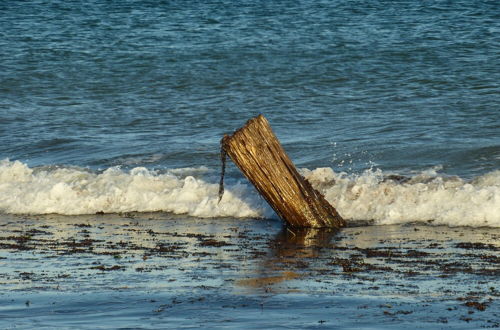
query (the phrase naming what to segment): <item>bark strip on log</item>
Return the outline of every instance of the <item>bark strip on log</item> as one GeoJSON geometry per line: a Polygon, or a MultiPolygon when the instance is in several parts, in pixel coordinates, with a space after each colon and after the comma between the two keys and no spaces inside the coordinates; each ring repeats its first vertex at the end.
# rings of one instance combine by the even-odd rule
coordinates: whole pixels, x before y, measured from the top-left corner
{"type": "MultiPolygon", "coordinates": [[[[345,226],[345,222],[335,209],[324,197],[321,193],[314,189],[308,181],[298,173],[295,167],[285,152],[264,116],[260,115],[251,119],[241,128],[231,135],[225,135],[221,141],[221,157],[224,164],[226,154],[228,155],[280,217],[289,225],[293,227],[330,228],[339,228],[345,226]]],[[[219,196],[222,197],[223,191],[223,180],[224,166],[223,166],[219,196]]]]}

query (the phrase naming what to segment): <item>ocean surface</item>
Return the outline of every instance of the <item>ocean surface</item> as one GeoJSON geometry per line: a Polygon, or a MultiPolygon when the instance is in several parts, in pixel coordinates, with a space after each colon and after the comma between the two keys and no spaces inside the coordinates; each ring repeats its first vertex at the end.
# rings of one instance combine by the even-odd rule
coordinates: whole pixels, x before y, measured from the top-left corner
{"type": "Polygon", "coordinates": [[[200,217],[277,217],[233,165],[229,165],[224,198],[218,205],[219,141],[223,135],[234,131],[255,115],[265,114],[295,165],[350,222],[369,220],[376,224],[419,222],[453,226],[500,227],[500,1],[487,1],[195,1],[4,1],[0,3],[0,213],[37,215],[54,213],[68,215],[138,211],[147,212],[161,211],[200,217]]]}

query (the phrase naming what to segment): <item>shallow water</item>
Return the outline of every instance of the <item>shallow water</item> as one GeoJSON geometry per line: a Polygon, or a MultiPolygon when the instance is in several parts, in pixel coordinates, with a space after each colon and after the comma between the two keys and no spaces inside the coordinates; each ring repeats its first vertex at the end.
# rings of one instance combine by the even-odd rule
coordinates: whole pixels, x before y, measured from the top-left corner
{"type": "Polygon", "coordinates": [[[458,328],[499,327],[498,254],[500,233],[497,229],[411,225],[377,226],[359,226],[347,228],[338,233],[323,231],[293,231],[282,228],[278,221],[186,218],[159,213],[72,217],[46,216],[33,220],[22,217],[3,218],[0,246],[0,282],[3,288],[0,294],[0,326],[9,328],[56,327],[171,328],[207,326],[217,328],[310,328],[339,326],[343,328],[399,328],[409,325],[419,328],[439,328],[452,326],[458,328]]]}

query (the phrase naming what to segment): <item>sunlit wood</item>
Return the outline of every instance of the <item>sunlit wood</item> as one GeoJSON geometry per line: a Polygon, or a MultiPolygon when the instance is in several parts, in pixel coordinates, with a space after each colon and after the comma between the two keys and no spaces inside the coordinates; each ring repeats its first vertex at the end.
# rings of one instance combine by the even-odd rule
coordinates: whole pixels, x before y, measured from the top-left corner
{"type": "Polygon", "coordinates": [[[298,173],[294,165],[285,152],[264,116],[260,115],[251,119],[241,128],[231,135],[225,135],[221,142],[222,151],[228,155],[255,187],[280,217],[292,227],[331,228],[339,228],[344,226],[345,222],[335,209],[324,197],[321,193],[314,189],[308,181],[298,173]]]}

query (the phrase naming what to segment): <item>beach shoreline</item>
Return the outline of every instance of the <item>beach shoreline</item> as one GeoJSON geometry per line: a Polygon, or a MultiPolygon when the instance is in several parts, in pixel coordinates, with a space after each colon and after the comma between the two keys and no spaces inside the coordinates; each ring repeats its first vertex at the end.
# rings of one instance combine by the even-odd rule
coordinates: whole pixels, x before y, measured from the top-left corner
{"type": "Polygon", "coordinates": [[[287,229],[277,220],[218,218],[206,219],[161,213],[129,213],[79,216],[39,216],[1,215],[0,280],[3,289],[0,295],[0,324],[3,328],[58,327],[86,328],[99,326],[151,328],[164,327],[278,327],[309,328],[338,326],[344,328],[398,328],[408,325],[424,328],[459,327],[499,327],[499,306],[500,288],[496,286],[499,273],[500,229],[436,226],[413,224],[376,226],[359,223],[337,232],[332,231],[287,229]]]}

